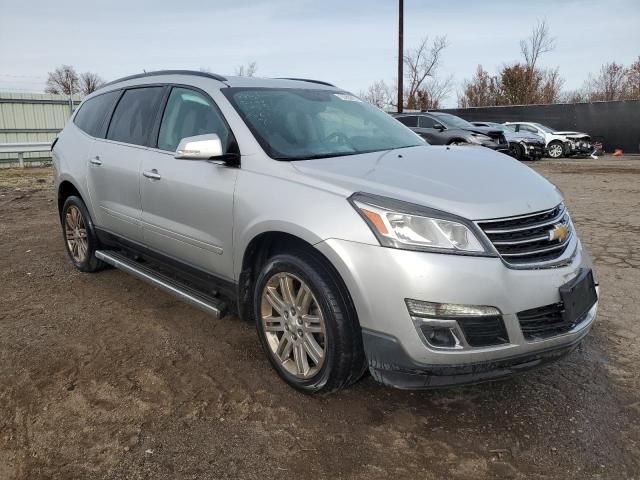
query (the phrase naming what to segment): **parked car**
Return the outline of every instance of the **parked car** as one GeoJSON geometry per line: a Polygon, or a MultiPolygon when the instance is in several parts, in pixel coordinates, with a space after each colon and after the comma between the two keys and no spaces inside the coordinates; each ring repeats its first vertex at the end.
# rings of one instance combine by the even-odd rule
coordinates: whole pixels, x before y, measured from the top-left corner
{"type": "Polygon", "coordinates": [[[436,112],[396,114],[395,118],[425,139],[429,143],[433,145],[480,145],[506,154],[509,150],[509,145],[503,134],[501,129],[481,127],[476,126],[459,117],[446,113],[436,112]]]}
{"type": "Polygon", "coordinates": [[[255,322],[258,338],[274,370],[290,385],[307,393],[332,392],[356,382],[368,367],[377,381],[399,388],[425,388],[495,379],[559,358],[577,347],[595,322],[598,299],[590,257],[575,231],[560,191],[536,172],[489,149],[431,146],[388,115],[339,88],[320,81],[226,77],[203,72],[165,71],[140,74],[114,81],[85,98],[52,147],[55,185],[64,242],[70,260],[81,272],[97,272],[107,265],[115,266],[218,316],[224,311],[223,301],[232,301],[240,317],[255,322]]]}
{"type": "Polygon", "coordinates": [[[505,137],[509,145],[509,154],[519,160],[540,160],[546,153],[546,148],[544,139],[539,135],[527,132],[515,132],[503,124],[492,122],[470,122],[474,125],[480,127],[486,127],[494,129],[500,129],[505,137]]]}
{"type": "Polygon", "coordinates": [[[552,158],[560,158],[564,156],[581,155],[589,155],[593,152],[590,136],[585,133],[566,131],[557,131],[541,124],[532,122],[505,122],[504,125],[518,133],[524,132],[537,134],[545,139],[548,155],[552,158]]]}

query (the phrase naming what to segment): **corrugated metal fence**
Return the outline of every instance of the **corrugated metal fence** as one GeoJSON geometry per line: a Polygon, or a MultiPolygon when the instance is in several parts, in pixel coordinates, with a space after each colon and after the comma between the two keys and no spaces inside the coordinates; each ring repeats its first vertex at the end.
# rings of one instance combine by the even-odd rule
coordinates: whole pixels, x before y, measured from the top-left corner
{"type": "MultiPolygon", "coordinates": [[[[68,97],[59,95],[43,94],[12,93],[0,92],[0,143],[35,142],[51,142],[59,131],[63,128],[71,112],[70,101],[68,97]]],[[[17,163],[17,154],[2,153],[0,157],[0,165],[10,163],[17,163]]],[[[50,157],[48,152],[25,153],[25,161],[32,159],[46,159],[50,157]]],[[[80,102],[80,97],[74,95],[73,102],[74,109],[80,102]]]]}

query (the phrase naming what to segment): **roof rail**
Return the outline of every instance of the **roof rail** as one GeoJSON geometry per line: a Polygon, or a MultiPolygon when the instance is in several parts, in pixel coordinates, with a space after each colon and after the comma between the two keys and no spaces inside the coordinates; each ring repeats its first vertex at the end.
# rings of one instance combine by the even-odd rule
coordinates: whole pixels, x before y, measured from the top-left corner
{"type": "Polygon", "coordinates": [[[141,78],[163,75],[189,75],[210,78],[222,82],[228,81],[225,77],[212,73],[200,71],[184,70],[161,70],[155,71],[141,73],[120,78],[107,83],[103,86],[106,86],[125,81],[141,78]]]}
{"type": "Polygon", "coordinates": [[[318,80],[301,78],[282,77],[278,77],[275,79],[291,80],[296,81],[300,81],[319,84],[332,87],[336,87],[336,86],[330,83],[323,81],[318,80]]]}

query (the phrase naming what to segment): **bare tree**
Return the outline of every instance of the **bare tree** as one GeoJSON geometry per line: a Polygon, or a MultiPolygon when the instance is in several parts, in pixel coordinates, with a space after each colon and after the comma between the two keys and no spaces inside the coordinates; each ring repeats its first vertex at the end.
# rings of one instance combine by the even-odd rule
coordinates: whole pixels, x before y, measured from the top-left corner
{"type": "Polygon", "coordinates": [[[84,95],[88,95],[92,93],[99,88],[105,84],[104,80],[98,75],[94,73],[90,72],[85,72],[80,75],[79,80],[79,84],[80,92],[84,95]]]}
{"type": "Polygon", "coordinates": [[[63,65],[56,68],[53,72],[49,72],[45,90],[46,93],[70,95],[80,92],[79,78],[74,68],[68,65],[63,65]]]}
{"type": "Polygon", "coordinates": [[[549,104],[561,102],[562,88],[564,84],[564,79],[560,76],[558,67],[554,69],[550,69],[543,72],[541,88],[537,96],[537,103],[549,104]]]}
{"type": "Polygon", "coordinates": [[[405,100],[407,108],[416,108],[418,105],[418,92],[421,90],[426,79],[435,77],[440,63],[443,51],[448,44],[445,36],[437,37],[430,43],[428,37],[424,38],[418,47],[408,52],[404,57],[406,84],[406,91],[405,100]]]}
{"type": "Polygon", "coordinates": [[[523,85],[524,88],[521,100],[523,104],[540,103],[539,94],[540,84],[536,84],[539,78],[545,76],[545,72],[537,68],[537,64],[542,54],[552,51],[555,47],[555,38],[551,37],[549,29],[546,20],[538,20],[531,33],[528,38],[520,41],[520,47],[524,60],[526,68],[526,73],[528,82],[523,85]]]}
{"type": "Polygon", "coordinates": [[[417,92],[420,97],[419,108],[425,110],[436,109],[440,108],[443,100],[450,94],[453,87],[453,75],[442,78],[438,76],[434,76],[425,81],[423,87],[417,92]]]}
{"type": "Polygon", "coordinates": [[[594,77],[590,74],[586,87],[589,96],[589,100],[594,101],[605,101],[622,100],[627,98],[628,76],[628,70],[622,65],[615,62],[603,64],[598,75],[594,77]]]}
{"type": "Polygon", "coordinates": [[[257,71],[257,63],[254,61],[249,63],[245,66],[246,65],[240,65],[240,66],[236,68],[236,75],[239,76],[253,77],[257,71]]]}
{"type": "Polygon", "coordinates": [[[541,55],[549,52],[555,50],[555,38],[551,37],[546,20],[538,20],[536,24],[532,30],[531,34],[527,39],[521,40],[520,45],[521,52],[525,60],[525,63],[529,70],[534,71],[541,55]]]}
{"type": "Polygon", "coordinates": [[[367,102],[372,104],[381,109],[383,109],[391,105],[393,101],[393,94],[389,86],[382,79],[369,86],[366,92],[361,92],[360,97],[367,102]]]}
{"type": "Polygon", "coordinates": [[[630,99],[640,99],[640,55],[637,60],[632,64],[627,73],[627,85],[628,95],[630,99]]]}

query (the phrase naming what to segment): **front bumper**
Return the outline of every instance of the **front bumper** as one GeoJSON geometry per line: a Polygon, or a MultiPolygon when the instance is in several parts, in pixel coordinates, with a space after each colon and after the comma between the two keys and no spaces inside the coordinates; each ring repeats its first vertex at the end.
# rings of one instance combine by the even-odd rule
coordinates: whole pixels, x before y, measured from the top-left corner
{"type": "Polygon", "coordinates": [[[568,143],[566,155],[590,155],[593,151],[592,144],[583,142],[575,144],[568,143]]]}
{"type": "Polygon", "coordinates": [[[330,239],[315,245],[335,266],[345,282],[356,308],[362,328],[369,368],[376,379],[390,385],[407,388],[425,388],[493,379],[558,358],[572,350],[589,331],[596,317],[597,303],[585,319],[568,332],[540,340],[526,340],[516,313],[560,302],[558,288],[572,279],[581,268],[591,268],[591,259],[578,241],[569,264],[555,268],[523,270],[510,269],[498,258],[452,255],[401,250],[335,239],[330,239]],[[405,304],[405,298],[444,303],[492,306],[500,310],[508,335],[508,343],[493,346],[447,350],[429,346],[418,332],[405,304]]]}

